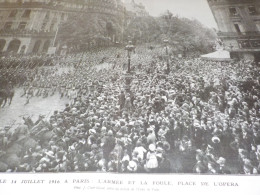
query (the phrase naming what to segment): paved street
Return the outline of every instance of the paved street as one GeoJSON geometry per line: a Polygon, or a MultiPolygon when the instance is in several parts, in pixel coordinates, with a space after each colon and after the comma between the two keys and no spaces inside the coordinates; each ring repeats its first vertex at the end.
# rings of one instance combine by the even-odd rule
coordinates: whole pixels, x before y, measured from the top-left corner
{"type": "Polygon", "coordinates": [[[34,121],[38,118],[39,114],[42,114],[47,116],[45,117],[50,117],[54,110],[60,110],[70,101],[67,99],[60,99],[58,93],[53,96],[46,98],[38,97],[34,97],[31,99],[29,104],[25,105],[26,99],[25,97],[20,97],[22,92],[22,90],[20,89],[16,89],[12,104],[9,107],[8,105],[3,108],[0,108],[0,128],[15,123],[17,125],[22,122],[22,117],[20,117],[24,115],[27,116],[31,116],[34,121]]]}
{"type": "MultiPolygon", "coordinates": [[[[26,97],[20,97],[22,93],[22,89],[17,88],[15,91],[15,95],[13,99],[12,103],[9,107],[7,104],[4,108],[0,108],[0,128],[2,128],[8,125],[10,125],[14,124],[15,125],[12,127],[18,126],[23,121],[21,116],[31,116],[34,122],[38,117],[41,114],[46,116],[47,118],[51,116],[52,113],[56,110],[58,110],[63,109],[66,103],[69,103],[69,100],[65,98],[60,99],[58,94],[57,93],[53,96],[45,98],[39,97],[34,97],[30,99],[30,103],[26,105],[24,105],[26,101],[26,97]]],[[[105,63],[103,64],[97,65],[96,68],[98,70],[104,69],[111,68],[112,64],[105,63]]],[[[74,68],[62,67],[57,70],[59,74],[66,73],[70,71],[74,68]]]]}

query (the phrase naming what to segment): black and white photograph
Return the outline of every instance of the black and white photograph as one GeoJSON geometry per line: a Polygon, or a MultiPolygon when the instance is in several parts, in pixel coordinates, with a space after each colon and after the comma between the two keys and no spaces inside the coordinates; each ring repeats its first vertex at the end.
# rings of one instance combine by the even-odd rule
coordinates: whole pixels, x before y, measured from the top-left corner
{"type": "Polygon", "coordinates": [[[208,175],[248,175],[257,176],[260,171],[260,0],[0,0],[0,174],[31,173],[35,174],[58,173],[76,173],[135,174],[173,174],[208,175]]]}

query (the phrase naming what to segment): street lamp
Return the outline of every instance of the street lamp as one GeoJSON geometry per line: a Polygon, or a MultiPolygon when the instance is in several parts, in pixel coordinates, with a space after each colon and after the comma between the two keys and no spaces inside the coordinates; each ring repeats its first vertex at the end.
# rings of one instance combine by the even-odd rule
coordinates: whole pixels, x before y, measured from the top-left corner
{"type": "Polygon", "coordinates": [[[233,50],[234,46],[230,43],[229,47],[230,51],[229,50],[230,56],[231,59],[233,57],[232,53],[233,55],[233,50]]]}
{"type": "Polygon", "coordinates": [[[230,51],[232,51],[234,46],[230,43],[229,47],[230,51]]]}
{"type": "Polygon", "coordinates": [[[168,49],[168,45],[169,41],[166,39],[164,40],[166,51],[166,56],[167,60],[166,58],[167,62],[167,74],[169,74],[170,70],[169,60],[168,49]]]}
{"type": "Polygon", "coordinates": [[[130,73],[131,71],[131,67],[130,69],[131,63],[131,53],[135,48],[133,44],[132,45],[132,41],[129,41],[127,46],[124,48],[127,50],[128,58],[128,68],[127,73],[130,73]]]}
{"type": "Polygon", "coordinates": [[[131,84],[132,80],[131,69],[131,53],[135,48],[133,44],[132,45],[132,41],[129,41],[127,46],[124,48],[127,50],[128,60],[128,69],[125,75],[125,89],[127,93],[130,93],[131,84]]]}

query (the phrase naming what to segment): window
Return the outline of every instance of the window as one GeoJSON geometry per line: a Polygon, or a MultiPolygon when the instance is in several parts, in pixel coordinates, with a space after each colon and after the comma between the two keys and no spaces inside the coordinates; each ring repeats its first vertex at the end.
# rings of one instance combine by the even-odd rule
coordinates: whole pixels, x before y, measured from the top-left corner
{"type": "Polygon", "coordinates": [[[252,47],[256,48],[260,48],[260,41],[258,40],[252,40],[251,43],[252,47]]]}
{"type": "Polygon", "coordinates": [[[11,30],[12,24],[12,22],[7,22],[4,27],[5,30],[11,30]]]}
{"type": "Polygon", "coordinates": [[[259,21],[256,25],[258,30],[259,32],[260,30],[260,23],[259,21]]]}
{"type": "Polygon", "coordinates": [[[15,17],[16,16],[18,11],[16,10],[12,10],[9,16],[10,17],[15,17]]]}
{"type": "Polygon", "coordinates": [[[55,25],[55,23],[52,23],[50,27],[50,31],[52,32],[56,29],[54,29],[55,25]]]}
{"type": "Polygon", "coordinates": [[[50,12],[46,12],[45,19],[45,20],[49,20],[50,16],[50,12]]]}
{"type": "Polygon", "coordinates": [[[240,40],[239,43],[240,47],[243,48],[251,48],[250,42],[247,40],[240,40]]]}
{"type": "Polygon", "coordinates": [[[22,22],[20,23],[18,28],[20,29],[18,30],[25,30],[26,24],[28,23],[24,22],[22,22]]]}
{"type": "Polygon", "coordinates": [[[62,20],[66,20],[66,14],[64,12],[62,15],[62,20]]]}
{"type": "Polygon", "coordinates": [[[260,48],[260,41],[258,40],[239,40],[240,47],[243,48],[260,48]]]}
{"type": "Polygon", "coordinates": [[[238,24],[234,24],[235,28],[238,33],[242,33],[241,32],[240,28],[238,24]]]}
{"type": "Polygon", "coordinates": [[[256,15],[257,14],[257,10],[256,10],[255,6],[249,6],[248,8],[250,16],[251,15],[256,15]]]}
{"type": "Polygon", "coordinates": [[[41,29],[43,32],[45,30],[47,23],[43,23],[41,29]]]}
{"type": "Polygon", "coordinates": [[[31,10],[25,10],[22,16],[22,17],[27,18],[29,18],[31,13],[31,10]]]}
{"type": "Polygon", "coordinates": [[[229,10],[231,16],[237,16],[238,15],[237,11],[235,7],[230,7],[229,10]]]}

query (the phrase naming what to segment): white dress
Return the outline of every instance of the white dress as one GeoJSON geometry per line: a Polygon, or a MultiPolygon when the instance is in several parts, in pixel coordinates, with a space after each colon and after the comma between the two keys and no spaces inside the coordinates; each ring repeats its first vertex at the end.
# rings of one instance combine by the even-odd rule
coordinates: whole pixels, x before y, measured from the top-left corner
{"type": "Polygon", "coordinates": [[[147,160],[146,167],[149,169],[153,169],[158,167],[158,161],[156,155],[156,153],[152,152],[148,152],[147,155],[147,160]]]}

